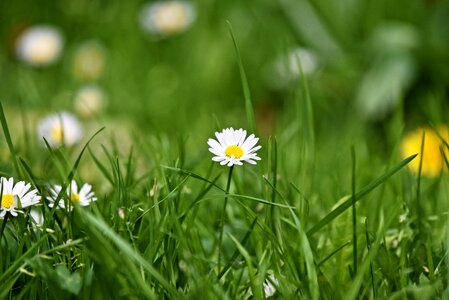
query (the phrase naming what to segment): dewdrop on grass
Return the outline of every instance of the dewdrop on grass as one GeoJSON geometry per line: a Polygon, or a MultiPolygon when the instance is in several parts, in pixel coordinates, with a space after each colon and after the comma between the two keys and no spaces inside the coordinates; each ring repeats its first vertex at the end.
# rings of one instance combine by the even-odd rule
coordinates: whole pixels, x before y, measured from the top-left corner
{"type": "Polygon", "coordinates": [[[172,1],[159,1],[146,4],[142,9],[140,13],[139,20],[141,25],[144,30],[150,33],[164,36],[168,36],[180,33],[186,31],[193,23],[196,17],[196,11],[193,5],[187,1],[178,1],[174,0],[172,1]]]}
{"type": "Polygon", "coordinates": [[[36,25],[28,29],[20,35],[16,43],[16,54],[19,60],[32,66],[44,66],[49,65],[56,61],[60,56],[63,49],[63,39],[59,30],[52,26],[46,25],[36,25]]]}

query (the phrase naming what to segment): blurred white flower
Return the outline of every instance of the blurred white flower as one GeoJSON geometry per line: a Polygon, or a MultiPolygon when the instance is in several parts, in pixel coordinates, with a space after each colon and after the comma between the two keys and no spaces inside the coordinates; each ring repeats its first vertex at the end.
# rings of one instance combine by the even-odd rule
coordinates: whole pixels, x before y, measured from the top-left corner
{"type": "Polygon", "coordinates": [[[33,221],[38,227],[43,225],[44,221],[44,216],[40,209],[34,209],[34,208],[30,210],[30,216],[33,220],[33,221]]]}
{"type": "Polygon", "coordinates": [[[99,113],[103,108],[105,104],[105,95],[102,89],[96,85],[92,84],[81,87],[75,95],[74,100],[74,108],[77,113],[83,117],[90,117],[95,115],[99,113]]]}
{"type": "Polygon", "coordinates": [[[38,139],[44,144],[43,138],[52,146],[58,146],[64,144],[70,146],[78,142],[82,137],[82,130],[81,125],[77,117],[70,113],[66,112],[60,112],[49,115],[40,121],[37,127],[38,139]]]}
{"type": "Polygon", "coordinates": [[[105,53],[105,48],[99,42],[95,41],[87,41],[80,46],[76,51],[73,58],[72,70],[75,77],[82,80],[96,80],[102,76],[105,66],[106,62],[105,53]]]}
{"type": "Polygon", "coordinates": [[[67,203],[67,209],[70,211],[74,205],[87,206],[93,202],[97,200],[92,189],[92,185],[85,183],[78,192],[78,187],[76,181],[72,180],[70,185],[67,188],[65,192],[65,197],[58,199],[58,196],[62,189],[62,186],[58,185],[54,185],[50,190],[51,195],[47,198],[49,201],[49,206],[52,207],[55,205],[56,200],[58,200],[58,208],[65,208],[67,203]]]}
{"type": "Polygon", "coordinates": [[[279,284],[277,279],[273,276],[275,275],[270,275],[264,282],[263,284],[265,297],[266,298],[272,297],[275,293],[276,292],[276,288],[278,285],[279,284]]]}
{"type": "Polygon", "coordinates": [[[43,66],[51,64],[59,58],[63,48],[63,39],[59,30],[52,26],[46,25],[37,25],[28,29],[24,32],[19,37],[16,43],[16,53],[18,58],[22,61],[33,66],[43,66]]]}
{"type": "Polygon", "coordinates": [[[144,30],[148,31],[150,33],[166,36],[180,33],[188,29],[196,18],[196,11],[194,7],[190,2],[171,0],[169,1],[159,1],[146,4],[142,9],[140,13],[140,23],[144,30]]]}
{"type": "Polygon", "coordinates": [[[309,49],[298,47],[290,51],[286,54],[280,56],[267,68],[266,73],[267,80],[270,85],[275,88],[283,88],[290,84],[293,81],[297,80],[301,75],[301,69],[304,75],[308,75],[312,74],[319,68],[317,53],[309,49]]]}
{"type": "Polygon", "coordinates": [[[24,181],[20,181],[14,184],[14,178],[9,178],[1,177],[0,180],[1,199],[0,210],[0,218],[4,218],[4,217],[8,211],[12,216],[17,216],[17,212],[21,212],[19,208],[24,208],[36,204],[41,200],[41,196],[37,195],[38,191],[35,189],[30,190],[31,186],[28,182],[27,185],[24,181]]]}
{"type": "Polygon", "coordinates": [[[260,145],[256,146],[259,139],[252,134],[246,138],[247,133],[246,130],[241,129],[235,130],[232,128],[227,128],[220,132],[216,132],[215,135],[217,139],[209,139],[207,143],[210,146],[209,151],[215,155],[212,159],[214,161],[220,162],[221,165],[233,166],[234,165],[242,165],[244,160],[245,161],[251,164],[256,164],[256,160],[260,160],[261,158],[257,156],[257,152],[261,147],[260,145]]]}

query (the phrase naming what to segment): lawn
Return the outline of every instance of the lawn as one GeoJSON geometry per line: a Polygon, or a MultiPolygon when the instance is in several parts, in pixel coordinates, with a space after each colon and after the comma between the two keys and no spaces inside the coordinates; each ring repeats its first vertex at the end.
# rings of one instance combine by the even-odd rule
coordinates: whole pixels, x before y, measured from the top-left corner
{"type": "Polygon", "coordinates": [[[449,147],[449,26],[449,2],[444,0],[370,0],[148,1],[1,1],[0,5],[0,178],[0,299],[449,299],[448,279],[449,147]]]}

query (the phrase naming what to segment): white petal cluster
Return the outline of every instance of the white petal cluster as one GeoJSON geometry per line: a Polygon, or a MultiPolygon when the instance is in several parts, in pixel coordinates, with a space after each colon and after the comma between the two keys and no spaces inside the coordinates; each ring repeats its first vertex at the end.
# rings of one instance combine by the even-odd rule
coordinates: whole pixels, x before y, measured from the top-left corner
{"type": "Polygon", "coordinates": [[[17,212],[21,212],[20,208],[25,208],[36,204],[40,201],[41,197],[36,189],[31,189],[31,184],[20,181],[14,184],[14,178],[9,178],[1,177],[0,180],[1,197],[0,214],[0,218],[4,218],[5,214],[8,212],[13,216],[17,216],[17,212]]]}
{"type": "Polygon", "coordinates": [[[81,125],[77,117],[70,113],[66,112],[60,112],[49,115],[40,121],[37,127],[38,138],[45,146],[43,139],[44,139],[52,146],[59,146],[63,144],[70,146],[75,144],[80,141],[83,135],[81,125]]]}
{"type": "Polygon", "coordinates": [[[63,39],[59,30],[52,26],[46,25],[36,25],[26,30],[18,39],[16,43],[16,53],[18,58],[22,61],[33,66],[43,66],[51,64],[59,58],[63,48],[63,39]]]}
{"type": "Polygon", "coordinates": [[[140,15],[140,23],[143,29],[150,33],[165,36],[173,35],[184,31],[188,29],[196,18],[196,12],[194,7],[191,3],[184,1],[171,0],[169,1],[157,1],[146,4],[142,9],[140,15]]]}
{"type": "Polygon", "coordinates": [[[57,205],[61,208],[66,208],[66,204],[68,205],[67,209],[70,211],[75,203],[76,204],[82,206],[88,206],[93,202],[97,200],[90,184],[85,183],[78,191],[78,186],[75,180],[72,180],[70,185],[67,187],[63,197],[58,199],[58,196],[61,192],[62,186],[58,185],[54,185],[50,190],[50,196],[46,198],[49,200],[49,206],[53,207],[57,201],[57,205]]]}
{"type": "Polygon", "coordinates": [[[256,161],[261,159],[256,153],[261,147],[260,145],[256,146],[256,145],[259,140],[253,133],[247,137],[247,131],[242,129],[235,130],[232,128],[227,128],[220,132],[215,132],[216,139],[209,139],[207,143],[210,146],[209,151],[215,155],[211,160],[218,162],[222,165],[232,166],[235,165],[242,165],[244,161],[252,164],[256,164],[256,161]]]}

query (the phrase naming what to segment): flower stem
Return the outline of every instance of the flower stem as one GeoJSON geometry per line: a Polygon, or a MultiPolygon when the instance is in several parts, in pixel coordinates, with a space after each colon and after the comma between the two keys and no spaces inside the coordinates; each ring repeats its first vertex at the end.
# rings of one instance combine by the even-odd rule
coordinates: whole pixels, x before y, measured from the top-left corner
{"type": "Polygon", "coordinates": [[[9,216],[9,212],[7,212],[4,217],[0,231],[0,245],[3,237],[4,230],[6,226],[7,220],[9,216]]]}
{"type": "Polygon", "coordinates": [[[223,235],[225,219],[228,196],[230,188],[231,180],[233,169],[234,166],[231,166],[229,170],[228,178],[225,193],[224,203],[223,206],[221,218],[220,227],[218,246],[218,259],[217,263],[218,267],[218,272],[222,271],[221,270],[221,261],[222,253],[223,235]]]}

